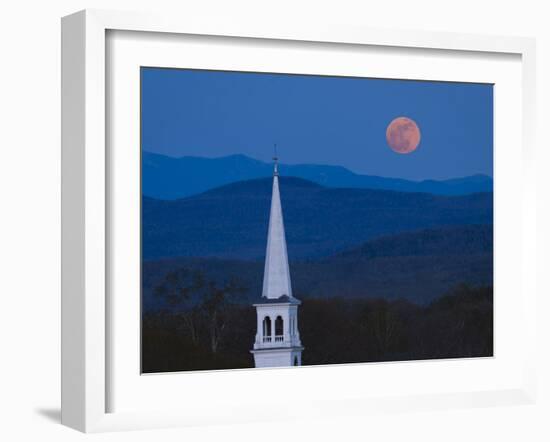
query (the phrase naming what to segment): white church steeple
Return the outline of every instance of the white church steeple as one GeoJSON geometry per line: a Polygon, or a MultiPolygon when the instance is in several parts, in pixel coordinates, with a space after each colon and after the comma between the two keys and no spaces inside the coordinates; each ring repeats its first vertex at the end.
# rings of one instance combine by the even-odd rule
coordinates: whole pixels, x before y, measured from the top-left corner
{"type": "Polygon", "coordinates": [[[280,197],[277,157],[274,157],[274,168],[271,205],[268,232],[268,236],[265,263],[263,285],[262,296],[269,299],[276,299],[284,295],[286,295],[292,298],[292,293],[289,268],[283,216],[280,197]]]}
{"type": "Polygon", "coordinates": [[[298,328],[298,306],[302,303],[297,299],[293,297],[292,292],[284,225],[280,193],[277,157],[275,155],[274,162],[273,184],[264,273],[262,296],[260,301],[254,305],[257,312],[257,330],[255,342],[252,351],[256,367],[275,367],[301,365],[301,356],[303,349],[300,339],[298,328]]]}

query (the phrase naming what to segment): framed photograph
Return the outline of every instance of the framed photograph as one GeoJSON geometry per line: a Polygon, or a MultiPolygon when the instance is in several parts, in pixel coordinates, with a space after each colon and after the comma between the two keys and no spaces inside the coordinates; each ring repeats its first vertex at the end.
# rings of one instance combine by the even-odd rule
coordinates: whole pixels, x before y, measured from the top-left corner
{"type": "Polygon", "coordinates": [[[397,32],[329,26],[277,26],[267,23],[225,23],[102,11],[83,11],[62,19],[63,73],[62,422],[83,432],[363,414],[378,410],[481,406],[533,402],[537,388],[534,375],[536,290],[534,279],[535,234],[533,161],[534,43],[531,39],[417,32],[397,32]]]}

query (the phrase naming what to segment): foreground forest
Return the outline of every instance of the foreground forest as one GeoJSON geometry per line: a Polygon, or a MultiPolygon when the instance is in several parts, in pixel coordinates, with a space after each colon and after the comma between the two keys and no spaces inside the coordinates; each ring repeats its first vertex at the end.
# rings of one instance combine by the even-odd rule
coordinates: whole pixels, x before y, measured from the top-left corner
{"type": "MultiPolygon", "coordinates": [[[[428,304],[420,305],[404,300],[332,298],[321,299],[311,298],[304,300],[299,310],[299,328],[304,347],[303,365],[473,357],[493,356],[493,287],[474,287],[463,284],[428,304]]],[[[142,326],[142,371],[147,373],[195,370],[246,368],[254,367],[250,350],[254,341],[256,321],[254,307],[233,301],[240,296],[241,290],[237,284],[231,283],[221,286],[202,279],[200,274],[180,274],[173,272],[155,291],[156,295],[165,299],[171,308],[145,313],[142,326]],[[202,291],[201,303],[188,303],[190,292],[196,290],[202,291]]]]}

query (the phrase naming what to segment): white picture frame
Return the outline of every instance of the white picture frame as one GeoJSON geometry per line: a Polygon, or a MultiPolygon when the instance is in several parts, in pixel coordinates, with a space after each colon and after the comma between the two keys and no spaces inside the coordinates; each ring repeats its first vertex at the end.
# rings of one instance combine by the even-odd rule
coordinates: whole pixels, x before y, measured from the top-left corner
{"type": "MultiPolygon", "coordinates": [[[[211,36],[293,42],[369,46],[383,48],[425,49],[474,53],[479,57],[489,54],[511,54],[521,58],[521,123],[521,171],[516,172],[521,180],[521,222],[516,233],[521,236],[520,266],[523,315],[520,323],[526,336],[534,337],[536,311],[535,258],[536,254],[534,152],[535,43],[533,39],[406,31],[397,32],[330,25],[323,26],[310,24],[299,26],[241,21],[224,23],[188,17],[169,17],[111,11],[87,10],[63,18],[62,25],[62,345],[62,423],[85,432],[204,424],[219,422],[243,422],[288,417],[289,413],[267,414],[256,411],[250,399],[243,398],[238,405],[239,416],[200,410],[192,416],[183,409],[109,412],[108,397],[111,386],[108,375],[112,358],[107,330],[111,320],[108,297],[109,279],[107,257],[111,231],[107,227],[107,220],[114,200],[109,194],[106,120],[108,91],[106,81],[107,52],[106,36],[109,31],[136,31],[178,35],[211,36]]],[[[465,391],[460,393],[432,392],[425,394],[380,396],[338,397],[337,393],[317,401],[311,409],[292,412],[293,418],[343,414],[360,414],[375,410],[412,410],[426,408],[476,406],[507,403],[531,403],[536,395],[535,368],[535,339],[526,340],[521,384],[499,389],[465,391]]],[[[342,367],[331,367],[332,375],[337,376],[342,367]]],[[[274,375],[272,371],[257,375],[266,378],[274,375]]],[[[165,377],[163,384],[170,384],[169,377],[165,377]]]]}

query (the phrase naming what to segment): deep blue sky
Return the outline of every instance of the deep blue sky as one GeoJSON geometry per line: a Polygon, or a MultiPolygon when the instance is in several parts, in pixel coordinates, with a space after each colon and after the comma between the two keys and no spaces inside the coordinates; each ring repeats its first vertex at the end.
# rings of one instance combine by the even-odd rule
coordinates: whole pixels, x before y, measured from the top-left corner
{"type": "Polygon", "coordinates": [[[340,165],[358,173],[413,179],[444,179],[481,173],[493,176],[493,85],[415,81],[209,71],[174,69],[142,68],[142,146],[144,150],[177,157],[186,155],[214,157],[240,153],[268,162],[273,155],[273,144],[277,142],[280,161],[289,164],[306,163],[340,165]],[[396,154],[387,146],[385,135],[387,124],[399,115],[415,119],[421,131],[421,141],[417,151],[407,155],[396,154]]]}

